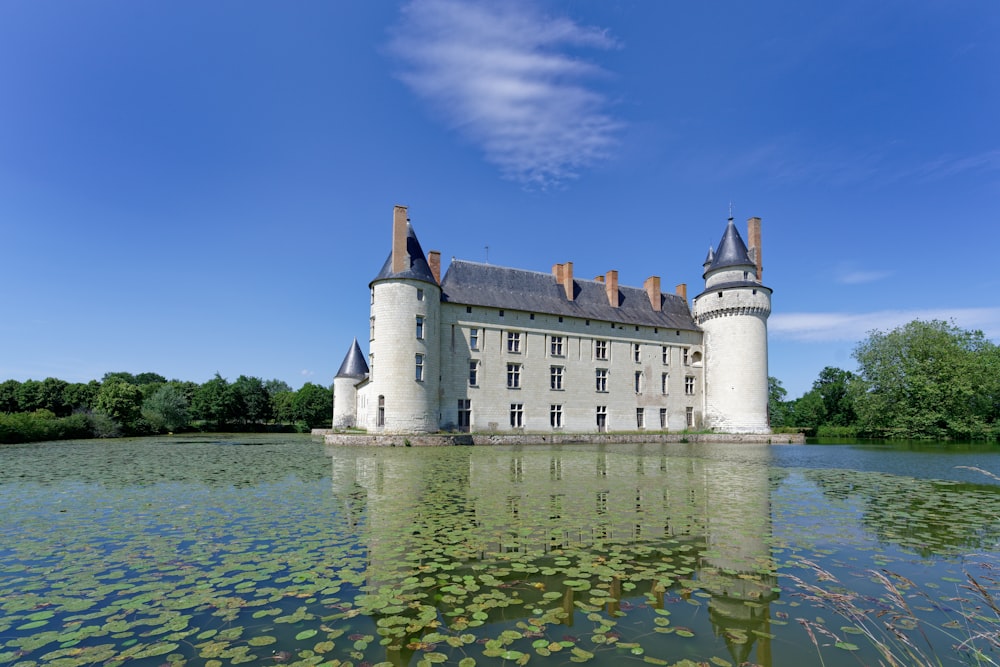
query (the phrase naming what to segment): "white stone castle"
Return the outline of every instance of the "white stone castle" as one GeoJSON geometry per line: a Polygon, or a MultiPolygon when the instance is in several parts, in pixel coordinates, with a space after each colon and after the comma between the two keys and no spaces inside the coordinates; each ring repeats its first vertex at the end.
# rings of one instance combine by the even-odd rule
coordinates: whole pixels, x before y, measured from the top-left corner
{"type": "Polygon", "coordinates": [[[454,259],[441,280],[439,251],[424,254],[408,218],[406,207],[396,206],[393,215],[392,252],[370,286],[371,300],[368,361],[355,339],[334,381],[333,428],[360,427],[375,435],[448,431],[528,433],[590,433],[612,431],[710,430],[728,433],[769,433],[767,320],[773,291],[761,283],[762,261],[759,217],[748,220],[749,249],[730,218],[721,240],[704,261],[705,289],[688,306],[686,284],[677,285],[675,294],[661,293],[659,276],[648,277],[642,288],[619,286],[617,270],[587,281],[574,278],[572,262],[554,265],[551,274],[454,259]]]}

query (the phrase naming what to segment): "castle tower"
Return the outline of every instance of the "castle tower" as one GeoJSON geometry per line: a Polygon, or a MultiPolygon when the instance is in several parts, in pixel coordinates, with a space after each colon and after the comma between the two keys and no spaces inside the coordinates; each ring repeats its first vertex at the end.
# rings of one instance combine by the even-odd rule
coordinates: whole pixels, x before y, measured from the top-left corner
{"type": "Polygon", "coordinates": [[[343,361],[333,383],[334,389],[333,415],[332,424],[333,428],[338,429],[354,427],[357,423],[357,384],[368,376],[369,369],[356,338],[343,361]]]}
{"type": "Polygon", "coordinates": [[[393,218],[392,250],[380,272],[371,283],[370,383],[365,388],[367,421],[365,425],[370,432],[432,432],[438,430],[439,420],[440,350],[440,312],[441,290],[439,285],[440,255],[431,252],[431,262],[427,260],[410,223],[405,206],[395,206],[393,218]]]}
{"type": "Polygon", "coordinates": [[[704,274],[705,290],[694,299],[693,310],[696,321],[704,333],[705,366],[704,415],[705,426],[715,430],[732,433],[768,433],[768,372],[767,321],[771,308],[771,289],[760,283],[762,272],[759,218],[750,218],[748,224],[751,247],[748,251],[731,218],[715,252],[710,251],[704,274]]]}

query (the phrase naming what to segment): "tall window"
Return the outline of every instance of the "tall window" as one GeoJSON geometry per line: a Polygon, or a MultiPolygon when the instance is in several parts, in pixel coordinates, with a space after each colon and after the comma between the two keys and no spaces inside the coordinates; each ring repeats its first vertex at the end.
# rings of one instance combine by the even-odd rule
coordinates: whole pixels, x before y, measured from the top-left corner
{"type": "Polygon", "coordinates": [[[371,317],[370,318],[370,340],[374,340],[375,338],[375,317],[373,316],[371,317]]]}
{"type": "Polygon", "coordinates": [[[550,336],[550,355],[554,357],[560,357],[564,355],[563,348],[564,342],[562,336],[550,336]]]}
{"type": "Polygon", "coordinates": [[[550,424],[552,428],[563,428],[563,414],[562,405],[550,405],[550,424]]]}
{"type": "Polygon", "coordinates": [[[478,360],[469,360],[469,386],[478,386],[478,367],[479,363],[478,360]]]}
{"type": "Polygon", "coordinates": [[[521,332],[507,332],[507,351],[513,353],[521,353],[521,332]]]}
{"type": "Polygon", "coordinates": [[[596,406],[596,418],[597,430],[604,433],[607,429],[607,406],[596,406]]]}
{"type": "Polygon", "coordinates": [[[643,373],[640,371],[636,371],[634,375],[634,385],[635,393],[640,394],[643,390],[643,373]]]}
{"type": "Polygon", "coordinates": [[[689,348],[682,348],[682,361],[684,365],[689,365],[690,363],[689,348]]]}
{"type": "Polygon", "coordinates": [[[423,339],[424,335],[424,316],[416,316],[416,339],[423,339]]]}
{"type": "Polygon", "coordinates": [[[520,382],[521,368],[521,364],[511,363],[507,365],[507,384],[508,388],[520,388],[521,384],[520,382]]]}
{"type": "Polygon", "coordinates": [[[380,427],[385,427],[385,399],[384,395],[378,395],[377,416],[376,426],[380,427]]]}
{"type": "Polygon", "coordinates": [[[510,424],[512,428],[519,428],[523,427],[523,404],[519,403],[512,403],[510,406],[510,424]]]}
{"type": "Polygon", "coordinates": [[[416,293],[418,302],[419,301],[423,301],[424,299],[424,291],[422,288],[418,288],[416,293]]]}
{"type": "Polygon", "coordinates": [[[636,420],[637,428],[641,429],[645,428],[644,409],[640,407],[636,409],[636,420]]]}
{"type": "Polygon", "coordinates": [[[608,369],[596,369],[596,392],[607,392],[607,387],[608,369]]]}
{"type": "Polygon", "coordinates": [[[479,350],[479,328],[470,328],[470,350],[479,350]]]}
{"type": "Polygon", "coordinates": [[[659,412],[660,422],[660,428],[666,431],[667,427],[667,408],[660,408],[659,412]]]}
{"type": "Polygon", "coordinates": [[[458,429],[462,431],[469,431],[471,426],[471,399],[458,399],[458,429]]]}
{"type": "Polygon", "coordinates": [[[668,394],[668,385],[669,375],[666,373],[661,373],[661,394],[666,395],[668,394]]]}
{"type": "Polygon", "coordinates": [[[694,428],[694,416],[693,407],[686,407],[686,423],[688,428],[694,428]]]}
{"type": "Polygon", "coordinates": [[[641,363],[641,344],[637,343],[633,343],[633,358],[635,363],[641,363]]]}
{"type": "Polygon", "coordinates": [[[594,358],[598,360],[608,360],[608,340],[594,340],[594,358]]]}
{"type": "Polygon", "coordinates": [[[661,351],[662,355],[662,365],[669,365],[669,346],[663,346],[661,351]]]}
{"type": "Polygon", "coordinates": [[[550,366],[550,388],[553,390],[563,390],[563,376],[564,368],[560,366],[550,366]]]}
{"type": "Polygon", "coordinates": [[[685,395],[694,395],[695,391],[695,378],[692,376],[685,376],[685,395]]]}
{"type": "Polygon", "coordinates": [[[415,379],[418,381],[422,381],[424,372],[424,354],[415,354],[415,379]]]}

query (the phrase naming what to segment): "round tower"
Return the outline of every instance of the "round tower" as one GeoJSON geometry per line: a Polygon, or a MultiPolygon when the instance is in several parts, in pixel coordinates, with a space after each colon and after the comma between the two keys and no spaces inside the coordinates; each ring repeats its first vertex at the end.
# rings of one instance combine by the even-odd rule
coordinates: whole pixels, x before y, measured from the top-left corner
{"type": "Polygon", "coordinates": [[[705,425],[714,430],[732,433],[769,433],[768,408],[768,365],[767,320],[771,310],[771,289],[761,284],[762,260],[760,240],[760,218],[751,218],[748,222],[748,231],[751,244],[749,251],[730,217],[727,227],[717,248],[709,254],[704,273],[705,290],[694,299],[693,308],[695,319],[704,332],[705,367],[704,414],[705,425]]]}
{"type": "Polygon", "coordinates": [[[333,414],[332,425],[334,429],[352,428],[357,424],[357,384],[367,377],[369,369],[356,338],[343,361],[333,383],[333,414]]]}
{"type": "Polygon", "coordinates": [[[407,216],[407,207],[397,205],[394,209],[392,251],[381,271],[371,283],[370,384],[365,390],[367,401],[367,428],[373,432],[404,433],[437,431],[439,422],[440,330],[440,307],[441,293],[438,278],[431,266],[439,267],[439,256],[432,253],[432,264],[428,263],[407,216]]]}

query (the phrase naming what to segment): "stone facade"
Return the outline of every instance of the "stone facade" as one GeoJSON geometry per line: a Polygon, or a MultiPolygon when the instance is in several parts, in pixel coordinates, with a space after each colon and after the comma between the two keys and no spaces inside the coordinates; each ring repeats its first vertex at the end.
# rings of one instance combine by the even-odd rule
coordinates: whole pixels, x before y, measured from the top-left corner
{"type": "Polygon", "coordinates": [[[754,243],[749,252],[730,221],[717,252],[705,262],[706,290],[694,299],[694,313],[688,305],[685,285],[679,285],[676,294],[661,294],[659,276],[650,276],[642,288],[619,286],[616,270],[589,281],[574,278],[572,263],[556,264],[551,274],[453,260],[443,281],[440,276],[440,252],[425,257],[403,207],[395,207],[391,254],[372,284],[368,374],[349,378],[354,392],[341,389],[349,380],[341,372],[335,382],[335,426],[358,425],[372,434],[410,434],[446,431],[560,435],[623,431],[642,433],[706,429],[736,433],[767,433],[767,321],[771,290],[759,283],[759,219],[750,232],[754,243]]]}

